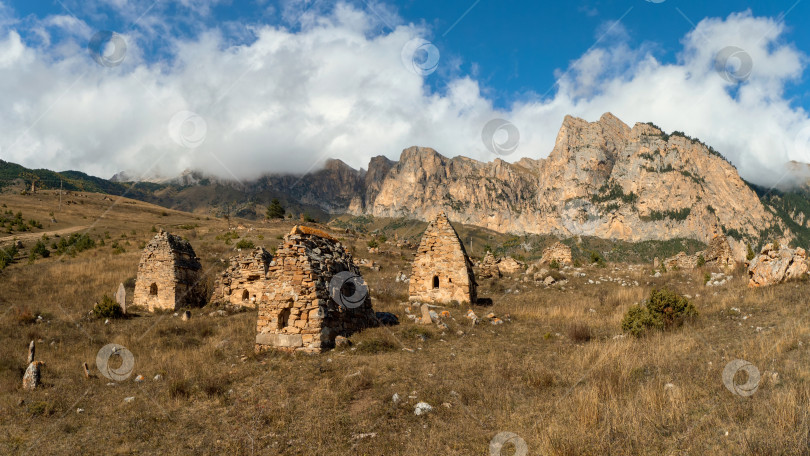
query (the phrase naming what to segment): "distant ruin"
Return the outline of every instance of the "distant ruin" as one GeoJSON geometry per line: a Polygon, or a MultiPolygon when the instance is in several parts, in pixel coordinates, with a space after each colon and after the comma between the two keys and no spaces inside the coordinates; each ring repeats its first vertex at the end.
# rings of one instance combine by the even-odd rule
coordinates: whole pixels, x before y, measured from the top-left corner
{"type": "Polygon", "coordinates": [[[257,306],[260,298],[268,288],[268,274],[273,256],[262,247],[256,247],[254,250],[232,257],[229,266],[216,281],[212,298],[212,302],[223,302],[233,305],[249,307],[257,306]]]}
{"type": "Polygon", "coordinates": [[[296,226],[284,239],[270,264],[268,285],[265,293],[259,300],[256,345],[256,352],[272,348],[287,351],[318,352],[335,347],[336,336],[346,337],[359,330],[377,325],[368,290],[357,286],[357,282],[343,281],[342,276],[359,278],[359,268],[352,262],[352,257],[339,242],[324,232],[306,227],[296,226]]]}
{"type": "Polygon", "coordinates": [[[133,305],[145,307],[150,311],[158,309],[176,310],[182,307],[191,307],[203,305],[205,301],[204,291],[200,282],[202,267],[190,243],[184,239],[161,230],[149,243],[144,250],[139,264],[134,293],[133,305]]]}
{"type": "Polygon", "coordinates": [[[446,303],[455,302],[475,304],[476,300],[476,290],[477,284],[473,273],[472,264],[457,233],[449,221],[445,213],[441,212],[428,226],[423,235],[414,260],[409,286],[409,300],[427,303],[446,303]]]}

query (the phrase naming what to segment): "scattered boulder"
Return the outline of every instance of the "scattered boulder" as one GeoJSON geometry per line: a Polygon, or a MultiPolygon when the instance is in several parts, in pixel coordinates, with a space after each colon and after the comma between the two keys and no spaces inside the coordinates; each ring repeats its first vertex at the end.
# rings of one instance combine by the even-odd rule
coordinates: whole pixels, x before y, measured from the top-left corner
{"type": "Polygon", "coordinates": [[[777,250],[771,242],[762,247],[761,253],[748,264],[749,287],[766,286],[784,282],[793,279],[797,279],[808,273],[808,267],[806,254],[805,250],[801,248],[793,249],[783,247],[777,250]]]}
{"type": "Polygon", "coordinates": [[[191,316],[191,312],[189,310],[185,310],[182,314],[181,319],[182,321],[186,321],[190,320],[191,316]]]}
{"type": "Polygon", "coordinates": [[[433,407],[427,403],[425,402],[420,402],[416,404],[415,409],[414,411],[415,415],[423,415],[428,413],[432,411],[433,407]]]}

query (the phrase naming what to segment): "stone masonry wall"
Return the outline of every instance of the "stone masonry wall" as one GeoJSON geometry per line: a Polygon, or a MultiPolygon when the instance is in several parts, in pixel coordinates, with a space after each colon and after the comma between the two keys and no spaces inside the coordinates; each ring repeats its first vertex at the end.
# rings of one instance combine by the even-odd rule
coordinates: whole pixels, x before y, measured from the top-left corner
{"type": "Polygon", "coordinates": [[[257,306],[259,300],[268,288],[268,277],[272,255],[262,247],[256,247],[254,250],[240,254],[231,258],[229,267],[218,278],[215,285],[212,301],[217,302],[225,302],[233,305],[253,307],[257,306]]]}
{"type": "Polygon", "coordinates": [[[259,301],[256,344],[257,351],[273,348],[290,351],[318,352],[334,347],[334,340],[338,335],[347,336],[366,327],[376,326],[377,322],[368,294],[358,308],[343,308],[330,297],[329,290],[330,282],[335,274],[346,271],[359,275],[359,269],[353,262],[351,256],[338,241],[307,233],[296,225],[277,250],[268,272],[269,286],[259,301]]]}
{"type": "Polygon", "coordinates": [[[430,303],[447,303],[454,301],[461,303],[476,303],[476,284],[471,263],[457,234],[444,213],[440,213],[436,219],[430,223],[422,237],[413,265],[409,286],[409,300],[430,303]]]}
{"type": "Polygon", "coordinates": [[[192,307],[204,304],[205,297],[202,292],[199,281],[202,267],[191,246],[187,241],[161,230],[144,249],[139,265],[134,293],[133,304],[139,306],[145,307],[150,311],[157,309],[164,309],[175,310],[181,307],[192,307]]]}

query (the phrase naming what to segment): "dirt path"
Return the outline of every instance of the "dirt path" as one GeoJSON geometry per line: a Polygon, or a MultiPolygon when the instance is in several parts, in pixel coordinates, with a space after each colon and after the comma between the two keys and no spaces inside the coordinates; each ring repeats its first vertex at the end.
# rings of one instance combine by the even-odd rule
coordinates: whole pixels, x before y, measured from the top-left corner
{"type": "Polygon", "coordinates": [[[47,234],[49,236],[69,234],[89,228],[89,226],[76,226],[74,227],[66,228],[58,230],[42,232],[17,234],[0,238],[0,245],[11,242],[15,239],[24,242],[32,240],[36,240],[47,234]]]}

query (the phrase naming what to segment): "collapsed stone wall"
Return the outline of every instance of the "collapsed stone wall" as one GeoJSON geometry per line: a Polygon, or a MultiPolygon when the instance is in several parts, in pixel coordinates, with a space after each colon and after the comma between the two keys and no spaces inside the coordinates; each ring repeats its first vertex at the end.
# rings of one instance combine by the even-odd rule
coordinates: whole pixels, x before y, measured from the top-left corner
{"type": "Polygon", "coordinates": [[[240,306],[255,307],[267,289],[269,276],[270,264],[273,258],[271,254],[262,247],[256,247],[254,250],[240,254],[231,258],[229,266],[218,278],[215,285],[212,301],[217,302],[224,302],[234,305],[240,306]]]}
{"type": "Polygon", "coordinates": [[[257,352],[271,348],[287,351],[319,352],[334,347],[336,336],[346,337],[359,330],[378,325],[367,290],[354,290],[365,294],[355,307],[341,306],[330,294],[330,285],[337,274],[347,272],[355,276],[360,276],[359,268],[353,263],[351,254],[336,240],[320,236],[296,226],[285,238],[269,265],[267,289],[259,300],[256,345],[257,352]]]}
{"type": "Polygon", "coordinates": [[[555,260],[556,260],[559,265],[569,265],[573,264],[571,248],[560,242],[556,242],[555,244],[549,247],[544,250],[539,264],[543,265],[548,264],[555,260]]]}
{"type": "Polygon", "coordinates": [[[476,283],[470,260],[456,232],[443,212],[429,224],[422,237],[413,263],[413,267],[409,285],[409,300],[430,303],[448,303],[454,301],[461,303],[476,303],[476,283]]]}
{"type": "Polygon", "coordinates": [[[176,310],[182,307],[192,307],[204,305],[205,299],[204,290],[200,281],[202,268],[190,242],[162,230],[146,245],[140,260],[134,293],[133,305],[145,307],[150,311],[158,309],[176,310]]]}

